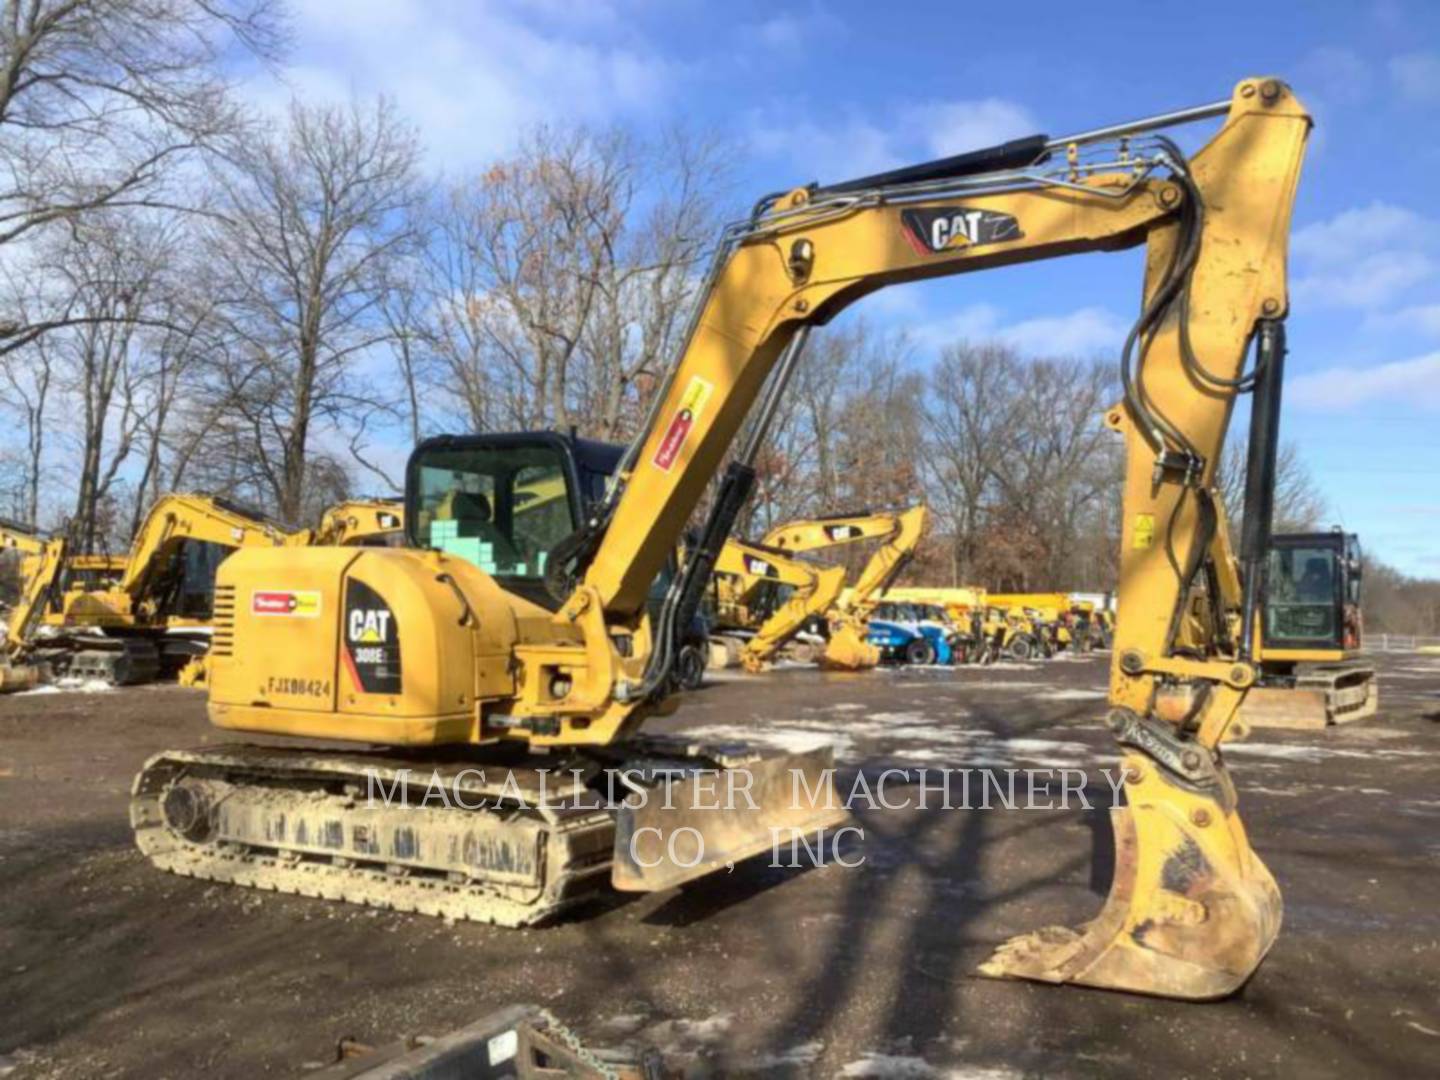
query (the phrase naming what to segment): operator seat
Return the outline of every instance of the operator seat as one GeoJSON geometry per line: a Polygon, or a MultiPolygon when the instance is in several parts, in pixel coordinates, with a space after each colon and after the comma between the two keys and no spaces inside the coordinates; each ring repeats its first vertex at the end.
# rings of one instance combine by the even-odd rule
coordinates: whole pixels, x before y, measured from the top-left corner
{"type": "Polygon", "coordinates": [[[490,501],[484,494],[458,491],[452,495],[451,512],[456,524],[457,535],[461,537],[474,537],[492,546],[495,566],[510,566],[519,561],[519,554],[512,542],[493,522],[493,513],[490,501]]]}
{"type": "Polygon", "coordinates": [[[1298,586],[1298,593],[1302,599],[1316,601],[1329,601],[1334,593],[1329,561],[1321,557],[1315,557],[1307,560],[1304,572],[1298,586]]]}

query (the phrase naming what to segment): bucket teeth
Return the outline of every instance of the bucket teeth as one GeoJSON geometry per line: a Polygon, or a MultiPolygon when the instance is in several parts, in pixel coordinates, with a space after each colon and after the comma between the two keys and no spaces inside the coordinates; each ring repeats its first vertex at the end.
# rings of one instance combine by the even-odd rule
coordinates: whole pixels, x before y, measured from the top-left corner
{"type": "Polygon", "coordinates": [[[1282,913],[1281,896],[1268,870],[1250,847],[1237,813],[1212,796],[1175,783],[1142,756],[1126,758],[1128,807],[1110,813],[1115,836],[1115,874],[1106,903],[1096,918],[1078,928],[1049,927],[1006,941],[978,970],[984,976],[1067,983],[1191,1000],[1223,998],[1239,989],[1257,969],[1278,934],[1282,913]]]}

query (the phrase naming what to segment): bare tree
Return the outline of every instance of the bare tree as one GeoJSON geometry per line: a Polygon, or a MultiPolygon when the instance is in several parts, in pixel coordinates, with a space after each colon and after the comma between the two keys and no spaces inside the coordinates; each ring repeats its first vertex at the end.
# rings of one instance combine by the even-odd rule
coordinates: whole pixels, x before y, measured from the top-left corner
{"type": "Polygon", "coordinates": [[[678,133],[650,147],[619,133],[539,129],[510,158],[451,190],[439,205],[428,265],[432,310],[431,342],[447,388],[470,427],[577,427],[594,436],[613,439],[629,435],[675,345],[695,283],[692,270],[715,233],[714,194],[721,171],[714,147],[678,133]]]}
{"type": "Polygon", "coordinates": [[[212,229],[213,249],[222,263],[234,362],[224,368],[224,395],[249,436],[248,449],[282,519],[300,521],[314,440],[326,430],[354,427],[377,410],[398,411],[395,390],[378,377],[367,378],[361,369],[371,364],[377,377],[387,361],[382,347],[392,335],[382,310],[391,264],[410,255],[416,238],[410,212],[417,198],[418,145],[412,130],[385,100],[369,108],[292,105],[287,129],[279,135],[254,138],[238,145],[217,177],[223,220],[212,229]]]}
{"type": "Polygon", "coordinates": [[[1010,431],[1017,419],[1011,395],[1019,358],[1015,351],[1001,344],[961,342],[944,348],[937,365],[931,369],[929,403],[926,415],[931,447],[926,460],[937,502],[935,508],[951,538],[950,580],[954,584],[973,582],[979,560],[979,536],[984,524],[983,513],[1002,454],[1006,452],[1010,431]]]}
{"type": "MultiPolygon", "coordinates": [[[[218,65],[222,54],[238,45],[266,59],[276,56],[281,42],[279,0],[0,0],[0,253],[16,260],[15,246],[54,225],[75,226],[96,212],[121,208],[171,206],[187,202],[184,193],[170,188],[169,180],[184,161],[241,122],[218,65]]],[[[21,347],[45,330],[98,316],[71,308],[63,295],[52,309],[0,328],[0,353],[21,347]]]]}
{"type": "Polygon", "coordinates": [[[74,310],[82,317],[75,324],[35,340],[30,347],[36,370],[53,372],[54,387],[73,422],[64,433],[75,448],[74,501],[69,526],[72,541],[84,552],[123,541],[128,534],[119,508],[127,482],[122,471],[136,457],[144,455],[146,426],[155,424],[155,358],[148,346],[143,326],[164,302],[175,257],[172,231],[162,223],[117,213],[90,215],[59,243],[46,245],[45,272],[75,296],[74,310]]]}
{"type": "MultiPolygon", "coordinates": [[[[1326,500],[1294,443],[1283,442],[1277,452],[1272,528],[1277,532],[1307,531],[1319,527],[1327,509],[1326,500]]],[[[1232,541],[1237,541],[1243,516],[1245,479],[1248,454],[1248,439],[1242,438],[1227,444],[1216,472],[1215,483],[1220,493],[1232,533],[1232,541]]]]}
{"type": "MultiPolygon", "coordinates": [[[[5,383],[5,392],[0,398],[7,410],[17,415],[24,433],[24,447],[11,470],[20,472],[14,515],[29,523],[37,523],[40,512],[40,486],[44,468],[54,374],[52,352],[44,347],[44,339],[36,339],[25,349],[13,351],[0,357],[5,383]]],[[[11,302],[12,310],[23,311],[31,292],[30,285],[12,282],[11,302]]]]}

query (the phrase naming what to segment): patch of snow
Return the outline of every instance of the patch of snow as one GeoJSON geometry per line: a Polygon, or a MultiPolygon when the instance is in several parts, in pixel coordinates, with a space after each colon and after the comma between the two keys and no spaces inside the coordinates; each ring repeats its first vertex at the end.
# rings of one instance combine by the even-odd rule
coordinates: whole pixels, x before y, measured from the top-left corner
{"type": "Polygon", "coordinates": [[[1224,752],[1242,757],[1246,756],[1285,761],[1297,761],[1314,764],[1328,758],[1384,759],[1389,758],[1431,757],[1430,752],[1415,750],[1351,750],[1310,745],[1262,743],[1246,741],[1226,744],[1224,752]]]}
{"type": "Polygon", "coordinates": [[[709,741],[752,743],[789,753],[803,753],[825,746],[832,746],[837,759],[847,756],[853,747],[853,740],[849,735],[817,726],[806,726],[802,724],[760,726],[736,725],[710,725],[687,730],[685,735],[709,741]]]}
{"type": "Polygon", "coordinates": [[[826,1044],[821,1040],[809,1041],[776,1053],[762,1054],[741,1064],[740,1071],[747,1072],[791,1069],[813,1065],[823,1051],[826,1044]]]}
{"type": "Polygon", "coordinates": [[[20,692],[15,696],[22,696],[63,693],[80,693],[91,694],[112,692],[115,688],[112,684],[100,679],[63,678],[51,684],[20,692]]]}
{"type": "Polygon", "coordinates": [[[838,1076],[845,1078],[862,1078],[866,1080],[934,1080],[941,1075],[938,1071],[921,1057],[865,1052],[862,1057],[843,1066],[838,1076]]]}
{"type": "Polygon", "coordinates": [[[1041,752],[1088,755],[1091,748],[1085,744],[1074,742],[1033,738],[1006,739],[1002,744],[1003,749],[1022,755],[1041,752]]]}
{"type": "Polygon", "coordinates": [[[1027,691],[1048,688],[1051,684],[1043,682],[1024,681],[982,680],[980,681],[967,681],[963,684],[966,689],[1000,690],[1009,691],[1027,691]]]}
{"type": "Polygon", "coordinates": [[[1093,700],[1106,698],[1108,692],[1104,690],[1062,689],[1034,695],[1038,700],[1055,701],[1082,700],[1093,700]]]}

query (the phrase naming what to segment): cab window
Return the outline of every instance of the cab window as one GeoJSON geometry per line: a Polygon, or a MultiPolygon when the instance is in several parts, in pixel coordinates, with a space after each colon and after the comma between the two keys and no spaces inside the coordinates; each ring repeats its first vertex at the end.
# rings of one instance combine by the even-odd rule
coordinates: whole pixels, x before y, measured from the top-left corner
{"type": "Polygon", "coordinates": [[[542,580],[549,551],[576,528],[562,451],[550,445],[489,447],[434,448],[416,461],[413,541],[419,545],[445,551],[468,560],[482,570],[498,577],[542,580]]]}
{"type": "Polygon", "coordinates": [[[1273,549],[1270,554],[1266,603],[1265,642],[1273,646],[1285,643],[1329,643],[1337,640],[1337,590],[1335,553],[1329,548],[1296,546],[1273,549]]]}

